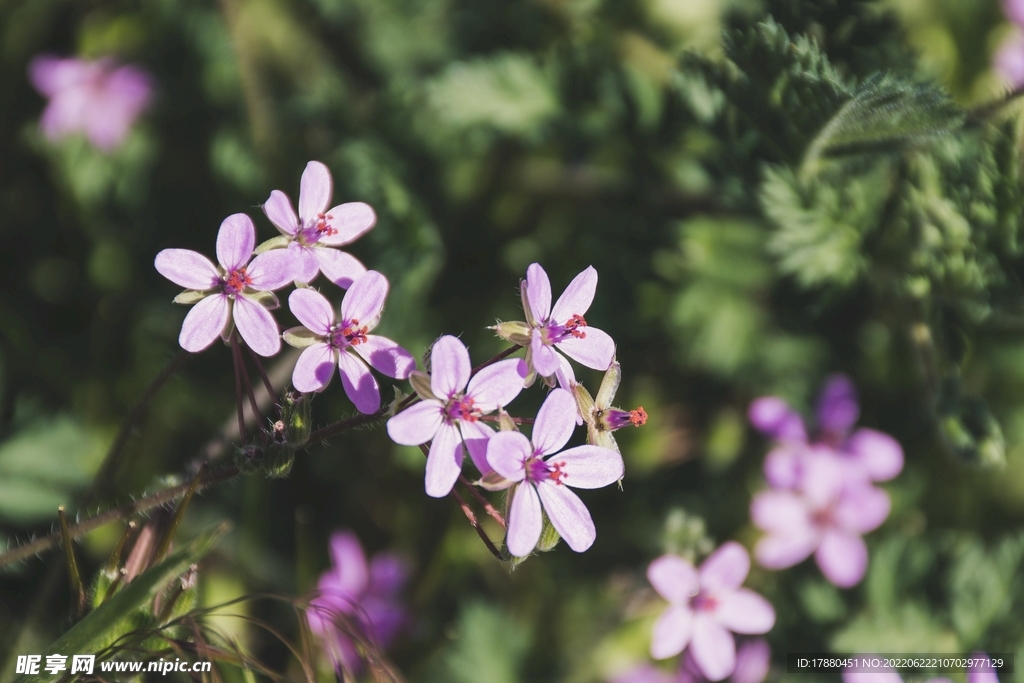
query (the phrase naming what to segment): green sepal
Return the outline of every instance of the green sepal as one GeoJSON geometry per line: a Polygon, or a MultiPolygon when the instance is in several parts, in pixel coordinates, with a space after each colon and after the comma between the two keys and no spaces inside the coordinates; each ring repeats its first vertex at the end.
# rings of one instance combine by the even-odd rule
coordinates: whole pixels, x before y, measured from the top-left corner
{"type": "Polygon", "coordinates": [[[311,432],[311,395],[289,391],[284,394],[281,404],[281,421],[284,425],[286,442],[294,448],[302,447],[308,440],[311,432]]]}
{"type": "Polygon", "coordinates": [[[576,401],[579,413],[587,424],[593,427],[595,422],[594,411],[595,403],[593,398],[585,387],[578,382],[573,388],[573,394],[576,401]]]}
{"type": "Polygon", "coordinates": [[[498,416],[499,431],[519,431],[518,427],[510,415],[502,408],[500,408],[498,416]]]}
{"type": "Polygon", "coordinates": [[[542,511],[543,517],[543,522],[541,534],[536,548],[539,552],[548,552],[554,549],[561,539],[560,535],[551,523],[546,513],[542,511]]]}
{"type": "Polygon", "coordinates": [[[528,298],[527,291],[527,284],[525,279],[522,279],[520,286],[521,302],[523,307],[524,313],[527,320],[527,324],[531,327],[537,327],[539,322],[534,319],[528,298]]]}
{"type": "Polygon", "coordinates": [[[479,479],[475,484],[489,491],[501,491],[510,488],[515,482],[507,479],[496,472],[492,471],[479,479]]]}
{"type": "Polygon", "coordinates": [[[321,340],[317,334],[302,326],[287,329],[282,335],[285,342],[294,347],[299,348],[306,348],[316,343],[321,340]]]}
{"type": "Polygon", "coordinates": [[[500,337],[515,344],[525,347],[529,346],[531,337],[531,329],[527,323],[520,321],[510,321],[506,322],[499,322],[495,325],[490,327],[500,337]]]}
{"type": "Polygon", "coordinates": [[[255,248],[254,254],[260,254],[270,250],[284,248],[286,248],[291,240],[291,238],[287,236],[281,235],[267,240],[255,248]]]}
{"type": "Polygon", "coordinates": [[[267,291],[262,291],[247,289],[242,296],[261,305],[268,310],[275,310],[281,306],[278,298],[273,292],[267,291]]]}
{"type": "Polygon", "coordinates": [[[213,290],[184,290],[175,297],[172,302],[176,304],[189,305],[197,303],[213,293],[213,290]]]}
{"type": "Polygon", "coordinates": [[[437,398],[432,392],[430,377],[426,372],[415,370],[410,373],[408,380],[416,393],[422,400],[437,400],[437,398]]]}
{"type": "Polygon", "coordinates": [[[606,409],[610,407],[619,386],[621,379],[621,370],[620,365],[617,360],[613,360],[603,378],[594,402],[595,402],[599,409],[606,409]]]}

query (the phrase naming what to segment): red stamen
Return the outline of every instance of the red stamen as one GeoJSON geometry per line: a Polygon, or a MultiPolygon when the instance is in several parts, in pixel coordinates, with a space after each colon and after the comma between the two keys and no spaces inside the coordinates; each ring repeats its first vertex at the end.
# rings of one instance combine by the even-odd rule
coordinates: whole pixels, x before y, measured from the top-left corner
{"type": "Polygon", "coordinates": [[[583,316],[578,314],[572,314],[571,318],[565,323],[565,329],[573,336],[582,339],[586,337],[586,333],[578,329],[580,327],[585,327],[587,324],[583,316]]]}
{"type": "Polygon", "coordinates": [[[236,293],[241,291],[247,286],[252,284],[252,278],[247,274],[245,266],[236,270],[232,270],[224,281],[225,288],[230,291],[227,293],[236,293]]]}
{"type": "Polygon", "coordinates": [[[327,221],[329,220],[333,220],[333,218],[330,214],[318,213],[315,228],[318,234],[322,236],[324,235],[331,236],[337,234],[338,230],[330,226],[327,221]]]}
{"type": "Polygon", "coordinates": [[[548,463],[553,468],[549,474],[549,478],[559,485],[563,484],[563,479],[568,475],[561,469],[567,464],[563,461],[556,463],[548,463]]]}
{"type": "Polygon", "coordinates": [[[639,406],[630,412],[630,421],[633,425],[638,427],[643,425],[646,423],[648,415],[642,406],[639,406]]]}

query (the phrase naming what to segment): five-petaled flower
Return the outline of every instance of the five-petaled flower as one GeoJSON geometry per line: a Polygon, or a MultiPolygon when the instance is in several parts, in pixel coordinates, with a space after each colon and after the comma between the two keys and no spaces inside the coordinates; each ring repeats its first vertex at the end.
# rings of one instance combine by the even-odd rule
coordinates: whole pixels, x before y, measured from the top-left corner
{"type": "Polygon", "coordinates": [[[495,432],[479,421],[480,417],[503,407],[513,400],[522,390],[527,372],[525,361],[518,359],[507,359],[488,366],[470,378],[471,366],[467,348],[456,338],[447,334],[436,341],[431,350],[431,372],[428,388],[425,382],[417,382],[422,400],[392,417],[387,424],[388,433],[395,442],[404,445],[418,445],[431,441],[425,473],[425,488],[428,495],[441,498],[450,492],[460,473],[463,460],[463,443],[480,472],[486,475],[490,470],[486,460],[487,443],[495,432]]]}
{"type": "Polygon", "coordinates": [[[579,446],[559,452],[569,439],[576,425],[576,405],[571,393],[556,387],[549,395],[538,412],[531,439],[516,431],[503,431],[492,436],[487,446],[487,459],[491,467],[508,481],[518,483],[511,495],[506,543],[509,552],[516,557],[526,556],[536,547],[541,535],[543,524],[542,506],[554,528],[574,551],[581,552],[589,548],[597,536],[590,513],[580,499],[568,487],[591,489],[607,486],[623,478],[624,467],[621,455],[613,450],[592,445],[579,446]]]}
{"type": "Polygon", "coordinates": [[[274,190],[263,207],[267,216],[284,236],[261,245],[261,249],[285,246],[296,259],[294,278],[298,282],[309,283],[321,272],[334,283],[345,288],[366,271],[362,263],[348,253],[333,248],[351,243],[375,225],[376,217],[372,207],[362,202],[346,203],[327,209],[332,193],[332,179],[329,169],[321,162],[309,161],[301,177],[298,216],[295,212],[288,196],[278,190],[274,190]]]}
{"type": "Polygon", "coordinates": [[[339,531],[331,535],[330,544],[333,566],[319,578],[317,596],[311,601],[307,616],[311,630],[322,638],[330,657],[339,671],[358,672],[363,666],[352,636],[370,640],[376,647],[387,648],[407,622],[406,611],[398,597],[407,577],[407,569],[399,556],[384,552],[376,554],[368,564],[359,539],[350,531],[339,531]],[[343,621],[349,628],[339,627],[343,621]],[[357,633],[348,632],[354,626],[357,633]]]}
{"type": "Polygon", "coordinates": [[[707,680],[718,681],[730,676],[736,665],[736,652],[733,634],[759,634],[768,632],[775,623],[775,613],[771,604],[757,593],[741,587],[749,571],[750,562],[748,552],[737,543],[731,541],[724,544],[709,556],[698,570],[683,558],[673,555],[665,555],[652,562],[648,569],[647,576],[653,587],[670,604],[654,625],[650,655],[659,660],[681,653],[688,645],[694,662],[707,680]]]}
{"type": "Polygon", "coordinates": [[[271,292],[292,282],[292,258],[284,252],[268,252],[252,258],[255,241],[255,229],[250,218],[244,214],[233,214],[222,222],[217,239],[216,250],[219,266],[215,266],[208,258],[194,251],[185,249],[164,249],[155,257],[155,267],[164,277],[187,289],[174,300],[178,303],[195,303],[194,307],[184,319],[178,342],[186,351],[199,352],[210,346],[218,335],[227,335],[230,331],[229,323],[232,319],[243,340],[257,353],[264,356],[272,356],[280,350],[279,328],[268,310],[278,307],[277,298],[271,292]]]}
{"type": "Polygon", "coordinates": [[[151,78],[144,70],[132,65],[119,66],[110,58],[92,61],[44,55],[34,58],[29,67],[29,76],[35,88],[50,99],[39,124],[47,139],[56,140],[75,132],[83,132],[94,146],[105,152],[111,151],[123,141],[134,122],[149,104],[152,92],[151,78]]]}
{"type": "Polygon", "coordinates": [[[613,361],[604,376],[596,397],[592,397],[586,388],[581,383],[574,383],[572,391],[577,402],[579,414],[588,425],[588,441],[592,444],[620,451],[612,432],[627,426],[639,427],[646,423],[647,414],[642,406],[628,411],[610,405],[621,381],[621,369],[618,361],[613,361]]]}
{"type": "Polygon", "coordinates": [[[305,393],[322,391],[330,381],[334,366],[338,367],[345,393],[361,413],[368,414],[375,412],[380,406],[379,388],[366,363],[389,377],[405,380],[415,368],[415,359],[409,352],[391,340],[381,336],[369,334],[378,324],[388,291],[388,281],[380,272],[368,271],[356,279],[345,294],[340,307],[341,319],[336,320],[331,304],[322,294],[310,288],[295,289],[289,297],[289,308],[304,326],[287,330],[283,336],[290,345],[304,349],[294,369],[292,379],[295,389],[305,393]]]}

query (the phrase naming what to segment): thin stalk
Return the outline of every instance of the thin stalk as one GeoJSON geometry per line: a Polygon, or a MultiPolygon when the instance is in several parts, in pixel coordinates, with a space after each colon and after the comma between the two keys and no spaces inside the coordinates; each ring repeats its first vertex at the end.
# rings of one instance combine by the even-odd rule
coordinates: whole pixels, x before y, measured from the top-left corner
{"type": "MultiPolygon", "coordinates": [[[[496,559],[501,560],[501,554],[487,535],[470,507],[456,490],[453,488],[450,494],[456,501],[459,505],[470,524],[481,539],[489,551],[496,559]]],[[[429,450],[426,444],[421,444],[420,449],[427,458],[429,455],[429,450]]]]}
{"type": "Polygon", "coordinates": [[[233,353],[237,355],[238,360],[238,364],[241,369],[241,376],[254,418],[256,422],[257,434],[260,434],[265,423],[264,422],[256,400],[250,380],[248,372],[244,365],[244,361],[241,351],[241,345],[238,339],[237,331],[234,332],[231,340],[233,353]]]}
{"type": "Polygon", "coordinates": [[[258,355],[248,346],[248,345],[244,345],[249,354],[266,389],[269,395],[276,401],[276,391],[267,374],[258,355]]]}
{"type": "Polygon", "coordinates": [[[241,368],[240,357],[237,351],[237,343],[232,334],[232,354],[235,376],[236,404],[239,433],[240,442],[245,443],[247,439],[246,434],[242,393],[241,368]]]}
{"type": "MultiPolygon", "coordinates": [[[[507,416],[516,424],[523,425],[534,424],[536,418],[524,418],[507,416]]],[[[498,423],[500,420],[500,416],[496,415],[485,415],[478,418],[481,421],[493,423],[498,423]]]]}
{"type": "Polygon", "coordinates": [[[74,547],[65,512],[64,507],[60,505],[58,512],[61,539],[64,547],[68,569],[68,573],[74,612],[79,615],[84,614],[86,597],[74,551],[74,547]]]}
{"type": "Polygon", "coordinates": [[[484,509],[503,529],[507,528],[505,519],[501,513],[496,510],[487,498],[482,495],[472,483],[467,480],[465,476],[460,474],[459,481],[470,493],[484,509]]]}
{"type": "Polygon", "coordinates": [[[178,505],[170,523],[153,557],[151,564],[155,564],[159,562],[163,559],[169,548],[174,535],[195,492],[207,470],[207,464],[204,463],[200,470],[193,479],[190,486],[178,505]]]}

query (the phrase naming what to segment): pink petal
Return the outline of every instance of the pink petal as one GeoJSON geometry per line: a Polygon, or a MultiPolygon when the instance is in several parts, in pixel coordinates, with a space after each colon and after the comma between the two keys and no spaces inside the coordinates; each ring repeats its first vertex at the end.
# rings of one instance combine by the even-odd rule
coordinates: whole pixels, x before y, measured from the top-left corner
{"type": "Polygon", "coordinates": [[[495,433],[488,441],[486,457],[491,468],[505,478],[511,481],[522,481],[525,476],[524,462],[532,455],[532,447],[528,439],[522,433],[511,431],[495,433]]]}
{"type": "Polygon", "coordinates": [[[313,247],[300,245],[298,242],[291,242],[286,249],[293,254],[294,262],[294,271],[293,275],[295,282],[308,283],[315,279],[319,273],[320,265],[315,251],[319,251],[313,247]]]}
{"type": "Polygon", "coordinates": [[[517,557],[523,557],[529,555],[535,547],[540,537],[543,524],[540,500],[534,486],[528,483],[524,483],[517,486],[513,495],[509,512],[508,529],[505,541],[509,553],[517,557]]]}
{"type": "Polygon", "coordinates": [[[377,382],[365,364],[355,356],[346,350],[338,354],[340,375],[346,394],[360,412],[370,414],[378,410],[380,403],[380,397],[377,382]]]}
{"type": "Polygon", "coordinates": [[[552,321],[564,325],[574,315],[584,315],[591,305],[595,294],[598,277],[597,271],[591,265],[589,267],[577,275],[566,288],[553,307],[551,314],[552,321]]]}
{"type": "Polygon", "coordinates": [[[609,683],[680,683],[677,677],[661,670],[649,664],[640,664],[618,674],[613,678],[609,680],[609,683]]]}
{"type": "Polygon", "coordinates": [[[255,256],[246,271],[252,280],[252,288],[257,290],[268,291],[279,289],[290,284],[294,281],[297,270],[296,255],[294,251],[286,249],[274,249],[255,256]]]}
{"type": "Polygon", "coordinates": [[[1024,26],[1024,0],[1002,0],[1002,8],[1007,18],[1012,22],[1020,26],[1024,26]]]}
{"type": "Polygon", "coordinates": [[[367,361],[371,367],[390,377],[398,379],[406,379],[412,370],[416,369],[416,361],[410,352],[399,346],[396,342],[378,335],[367,335],[366,341],[350,347],[367,361]]]}
{"type": "Polygon", "coordinates": [[[731,678],[732,683],[763,683],[770,669],[771,650],[767,642],[762,638],[756,638],[745,642],[739,646],[736,656],[736,665],[731,678]]]}
{"type": "Polygon", "coordinates": [[[216,249],[218,260],[223,268],[229,271],[240,268],[246,265],[251,257],[255,244],[255,228],[251,220],[246,214],[236,213],[224,219],[218,233],[216,249]]]}
{"type": "Polygon", "coordinates": [[[578,496],[565,486],[545,480],[540,482],[537,488],[545,510],[551,523],[573,551],[582,552],[588,549],[596,539],[596,530],[589,512],[578,496]]]}
{"type": "Polygon", "coordinates": [[[331,246],[339,246],[351,243],[371,229],[376,224],[376,216],[374,210],[367,204],[360,202],[353,202],[336,206],[327,212],[329,216],[328,225],[338,232],[332,235],[325,235],[320,238],[319,243],[331,246]]]}
{"type": "Polygon", "coordinates": [[[860,536],[828,529],[824,534],[815,555],[818,566],[827,579],[837,586],[847,588],[857,584],[863,577],[867,567],[868,555],[866,545],[860,536]]]}
{"type": "Polygon", "coordinates": [[[984,652],[976,651],[970,656],[976,660],[984,660],[977,666],[968,668],[966,679],[966,683],[998,683],[998,678],[994,668],[994,664],[984,652]]]}
{"type": "Polygon", "coordinates": [[[695,662],[700,670],[709,681],[718,681],[724,679],[732,673],[735,667],[735,642],[732,634],[708,616],[697,613],[694,620],[694,630],[691,646],[691,653],[695,662]]]}
{"type": "Polygon", "coordinates": [[[773,491],[769,490],[758,493],[751,502],[751,520],[759,528],[766,531],[783,533],[793,529],[810,530],[812,525],[808,508],[805,501],[800,495],[786,491],[773,491]]]}
{"type": "Polygon", "coordinates": [[[1019,28],[1007,36],[1001,44],[993,57],[993,63],[994,71],[1002,77],[1010,87],[1018,87],[1024,83],[1024,37],[1019,28]]]}
{"type": "Polygon", "coordinates": [[[894,671],[855,671],[843,670],[842,677],[844,683],[904,683],[899,674],[894,671]]]}
{"type": "Polygon", "coordinates": [[[349,288],[356,279],[368,271],[359,260],[347,253],[336,249],[328,248],[311,248],[311,252],[316,258],[322,273],[332,282],[340,287],[345,289],[349,288]]]}
{"type": "Polygon", "coordinates": [[[585,338],[567,337],[556,343],[556,347],[571,358],[585,366],[594,369],[604,371],[608,369],[615,357],[615,343],[609,335],[601,330],[588,326],[580,329],[585,333],[585,338]]]}
{"type": "Polygon", "coordinates": [[[806,434],[802,418],[781,398],[773,396],[765,396],[757,399],[751,403],[748,409],[748,417],[752,425],[759,431],[777,440],[806,442],[806,434]]]}
{"type": "Polygon", "coordinates": [[[482,476],[494,471],[487,461],[487,450],[490,438],[495,435],[495,431],[482,422],[459,421],[463,442],[474,464],[482,476]]]}
{"type": "Polygon", "coordinates": [[[330,539],[330,546],[333,563],[334,573],[337,580],[336,587],[350,596],[354,600],[365,591],[368,584],[368,569],[365,555],[362,547],[358,539],[351,531],[334,532],[330,539]]]}
{"type": "Polygon", "coordinates": [[[43,55],[33,59],[29,66],[29,77],[34,87],[42,94],[49,97],[54,96],[70,87],[74,87],[87,75],[89,64],[77,59],[65,59],[56,57],[52,55],[43,55]]]}
{"type": "Polygon", "coordinates": [[[422,444],[432,439],[442,422],[443,406],[438,400],[425,400],[413,404],[389,419],[387,423],[387,430],[391,439],[400,445],[413,446],[422,444]]]}
{"type": "Polygon", "coordinates": [[[593,489],[607,486],[621,479],[624,473],[623,460],[619,452],[593,445],[585,445],[566,450],[551,457],[547,462],[553,465],[557,462],[564,477],[561,482],[574,488],[593,489]]]}
{"type": "Polygon", "coordinates": [[[808,457],[807,448],[802,444],[789,442],[771,450],[765,458],[763,468],[766,480],[772,488],[793,489],[798,487],[803,469],[804,458],[808,457]]]}
{"type": "Polygon", "coordinates": [[[668,554],[660,557],[652,562],[647,569],[647,578],[658,594],[673,604],[680,605],[685,605],[699,592],[699,576],[697,570],[686,560],[676,555],[668,554]]]}
{"type": "Polygon", "coordinates": [[[469,381],[471,370],[470,359],[467,349],[459,339],[450,335],[443,335],[433,345],[430,352],[431,388],[435,396],[446,400],[463,391],[469,381]]]}
{"type": "Polygon", "coordinates": [[[758,594],[748,589],[741,588],[735,591],[722,593],[716,596],[717,606],[713,613],[716,620],[726,628],[735,633],[746,634],[760,634],[768,632],[773,626],[775,622],[775,612],[770,602],[758,594]]]}
{"type": "Polygon", "coordinates": [[[679,654],[690,642],[693,632],[693,614],[688,605],[679,605],[670,607],[660,615],[653,628],[650,652],[653,659],[665,659],[679,654]]]}
{"type": "Polygon", "coordinates": [[[702,588],[713,594],[739,588],[745,579],[749,571],[750,563],[749,555],[744,547],[732,540],[723,544],[708,557],[700,567],[700,581],[702,588]]]}
{"type": "Polygon", "coordinates": [[[324,212],[330,201],[332,190],[332,180],[330,172],[324,164],[314,161],[310,161],[305,168],[300,181],[299,216],[304,227],[308,226],[316,220],[318,214],[324,212]]]}
{"type": "Polygon", "coordinates": [[[857,392],[852,380],[846,375],[837,373],[828,377],[820,393],[816,411],[819,429],[840,436],[845,436],[859,418],[859,408],[857,392]]]}
{"type": "Polygon", "coordinates": [[[219,275],[213,263],[206,257],[194,251],[185,249],[164,249],[157,254],[154,263],[156,269],[159,273],[179,286],[195,290],[205,290],[217,286],[219,275]]]}
{"type": "Polygon", "coordinates": [[[271,313],[260,304],[250,300],[243,295],[236,296],[233,312],[234,320],[239,333],[243,339],[253,351],[262,356],[267,357],[275,355],[280,351],[281,343],[280,331],[271,313]]]}
{"type": "Polygon", "coordinates": [[[904,456],[902,448],[896,440],[887,434],[871,429],[864,428],[856,430],[844,446],[844,451],[853,455],[857,460],[863,464],[872,480],[877,481],[887,481],[898,475],[903,468],[904,456]]]}
{"type": "Polygon", "coordinates": [[[372,329],[377,325],[388,292],[389,286],[387,279],[379,272],[370,270],[365,273],[355,280],[344,296],[341,306],[342,319],[347,322],[356,320],[372,329]]]}
{"type": "Polygon", "coordinates": [[[303,350],[293,370],[292,383],[296,390],[304,393],[319,392],[329,383],[334,371],[335,363],[331,349],[326,343],[315,343],[303,350]]]}
{"type": "Polygon", "coordinates": [[[571,436],[576,426],[576,403],[571,393],[561,388],[556,388],[551,391],[539,410],[533,428],[531,440],[534,446],[534,451],[540,455],[548,455],[556,452],[564,446],[571,436]]]}
{"type": "Polygon", "coordinates": [[[461,436],[457,428],[449,423],[442,423],[438,429],[432,441],[427,460],[425,475],[425,489],[427,494],[436,498],[444,497],[451,491],[461,472],[463,457],[461,436]]]}
{"type": "Polygon", "coordinates": [[[541,331],[535,327],[531,332],[531,343],[530,341],[531,361],[534,369],[543,377],[550,377],[558,371],[559,367],[557,355],[551,347],[543,342],[541,331]]]}
{"type": "Polygon", "coordinates": [[[230,310],[230,304],[228,298],[222,294],[215,294],[201,300],[195,304],[183,321],[179,337],[179,345],[187,351],[194,353],[204,350],[211,345],[224,329],[228,321],[230,310]]]}
{"type": "Polygon", "coordinates": [[[797,564],[805,559],[817,548],[820,541],[819,535],[811,529],[798,529],[792,532],[772,534],[765,536],[758,541],[754,549],[754,554],[759,564],[768,569],[784,569],[797,564]]]}
{"type": "Polygon", "coordinates": [[[551,291],[549,279],[543,268],[538,263],[533,263],[528,267],[526,277],[526,291],[531,313],[538,324],[546,322],[549,316],[551,303],[551,291]]]}
{"type": "Polygon", "coordinates": [[[884,490],[868,485],[861,484],[850,487],[845,491],[833,511],[833,518],[837,529],[860,534],[872,531],[880,526],[888,516],[891,508],[889,496],[884,490]]]}
{"type": "Polygon", "coordinates": [[[300,226],[296,215],[289,198],[282,191],[274,190],[262,207],[269,220],[285,235],[290,236],[295,235],[300,226]]]}
{"type": "Polygon", "coordinates": [[[835,501],[840,494],[844,485],[845,472],[840,458],[829,452],[812,454],[803,460],[800,490],[816,509],[825,507],[835,501]]]}
{"type": "Polygon", "coordinates": [[[470,380],[466,391],[466,395],[473,398],[477,407],[486,414],[506,405],[521,392],[529,369],[522,359],[507,359],[493,364],[481,370],[470,380]]]}
{"type": "Polygon", "coordinates": [[[329,302],[322,294],[311,288],[300,288],[293,291],[289,297],[289,308],[299,321],[308,329],[318,335],[325,336],[330,334],[335,321],[333,310],[329,302]]]}

